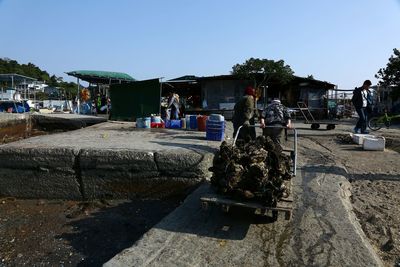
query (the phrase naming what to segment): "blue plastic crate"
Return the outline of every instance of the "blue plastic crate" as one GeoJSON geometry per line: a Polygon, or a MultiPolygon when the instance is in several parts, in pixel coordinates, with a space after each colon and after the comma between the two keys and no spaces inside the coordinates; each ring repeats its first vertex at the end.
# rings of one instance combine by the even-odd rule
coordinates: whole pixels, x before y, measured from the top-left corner
{"type": "Polygon", "coordinates": [[[207,120],[206,123],[206,129],[215,130],[219,130],[223,129],[224,131],[225,127],[225,121],[221,121],[207,120]]]}
{"type": "Polygon", "coordinates": [[[224,131],[207,131],[206,134],[206,139],[209,140],[216,141],[220,141],[224,140],[224,131]]]}
{"type": "Polygon", "coordinates": [[[167,128],[176,129],[180,129],[182,127],[181,122],[181,120],[167,120],[165,124],[166,129],[167,128]]]}

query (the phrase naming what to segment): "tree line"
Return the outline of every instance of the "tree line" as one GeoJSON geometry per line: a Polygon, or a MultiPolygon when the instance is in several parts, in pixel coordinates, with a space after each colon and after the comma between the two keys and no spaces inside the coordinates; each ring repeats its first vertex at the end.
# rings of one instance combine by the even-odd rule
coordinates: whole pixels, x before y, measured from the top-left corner
{"type": "MultiPolygon", "coordinates": [[[[42,70],[37,66],[33,63],[21,64],[14,60],[7,58],[0,58],[0,73],[5,74],[11,74],[13,73],[26,76],[31,77],[44,82],[51,87],[55,87],[59,89],[60,93],[69,99],[72,99],[76,97],[77,91],[76,93],[77,84],[73,82],[65,82],[62,77],[58,77],[55,75],[51,75],[46,71],[42,70]]],[[[37,98],[40,99],[45,99],[49,97],[46,93],[38,93],[37,98]]]]}

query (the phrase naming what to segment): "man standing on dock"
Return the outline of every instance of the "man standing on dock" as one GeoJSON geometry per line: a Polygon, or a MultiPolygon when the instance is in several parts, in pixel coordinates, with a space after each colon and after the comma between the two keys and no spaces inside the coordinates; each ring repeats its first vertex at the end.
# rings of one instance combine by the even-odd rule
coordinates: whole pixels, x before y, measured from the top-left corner
{"type": "Polygon", "coordinates": [[[369,88],[372,84],[370,80],[365,80],[362,86],[362,87],[355,88],[353,92],[352,102],[354,106],[359,117],[359,118],[353,132],[357,133],[361,130],[361,134],[366,134],[370,133],[366,130],[367,122],[367,114],[368,96],[369,88]]]}

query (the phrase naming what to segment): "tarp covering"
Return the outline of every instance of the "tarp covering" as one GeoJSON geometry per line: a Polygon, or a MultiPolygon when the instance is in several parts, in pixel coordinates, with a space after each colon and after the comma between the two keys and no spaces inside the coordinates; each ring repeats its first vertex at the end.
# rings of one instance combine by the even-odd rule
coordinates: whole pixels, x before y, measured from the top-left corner
{"type": "Polygon", "coordinates": [[[133,121],[137,118],[150,116],[152,114],[159,114],[160,112],[161,89],[159,79],[152,79],[150,80],[140,81],[122,84],[114,84],[110,86],[110,96],[112,105],[111,114],[111,120],[126,120],[133,121]]]}
{"type": "Polygon", "coordinates": [[[25,81],[27,82],[36,81],[37,79],[30,77],[13,73],[14,74],[0,74],[0,81],[3,82],[11,82],[13,80],[15,82],[21,82],[25,81]]]}
{"type": "Polygon", "coordinates": [[[130,82],[137,81],[129,75],[125,73],[117,72],[102,71],[86,70],[78,70],[76,71],[66,72],[66,74],[70,75],[91,83],[101,83],[105,84],[123,82],[130,82]]]}

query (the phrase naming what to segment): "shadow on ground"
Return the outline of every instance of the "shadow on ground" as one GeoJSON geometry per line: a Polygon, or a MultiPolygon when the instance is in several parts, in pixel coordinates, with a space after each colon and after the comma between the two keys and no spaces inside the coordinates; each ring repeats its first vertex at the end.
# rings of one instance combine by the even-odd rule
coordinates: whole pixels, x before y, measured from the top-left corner
{"type": "Polygon", "coordinates": [[[245,208],[233,207],[227,213],[222,211],[219,207],[211,206],[206,210],[199,210],[186,214],[188,221],[184,221],[184,217],[182,222],[174,223],[167,222],[157,225],[156,228],[172,232],[188,234],[199,236],[225,240],[243,240],[247,234],[251,224],[266,224],[275,223],[271,216],[266,216],[254,213],[254,210],[245,208]]]}
{"type": "Polygon", "coordinates": [[[64,233],[56,237],[68,241],[71,246],[82,256],[83,260],[76,265],[79,266],[100,266],[124,249],[131,246],[148,230],[179,205],[180,200],[132,200],[113,207],[101,208],[99,211],[87,214],[91,207],[87,204],[70,211],[67,216],[73,220],[67,224],[74,230],[69,233],[64,233]],[[82,219],[74,219],[75,216],[79,216],[86,213],[87,216],[82,219]]]}
{"type": "Polygon", "coordinates": [[[371,180],[371,181],[375,180],[398,181],[400,181],[400,176],[398,175],[394,175],[382,173],[372,173],[356,174],[348,173],[344,168],[336,166],[323,166],[319,165],[317,166],[309,165],[301,168],[300,169],[310,173],[322,173],[340,175],[346,177],[350,182],[356,180],[371,180]]]}
{"type": "Polygon", "coordinates": [[[191,144],[192,143],[186,144],[171,142],[153,141],[151,141],[151,143],[155,143],[159,145],[164,146],[177,148],[182,148],[194,151],[194,152],[199,151],[199,152],[203,151],[204,152],[215,153],[217,150],[217,148],[214,148],[207,145],[191,144]]]}

